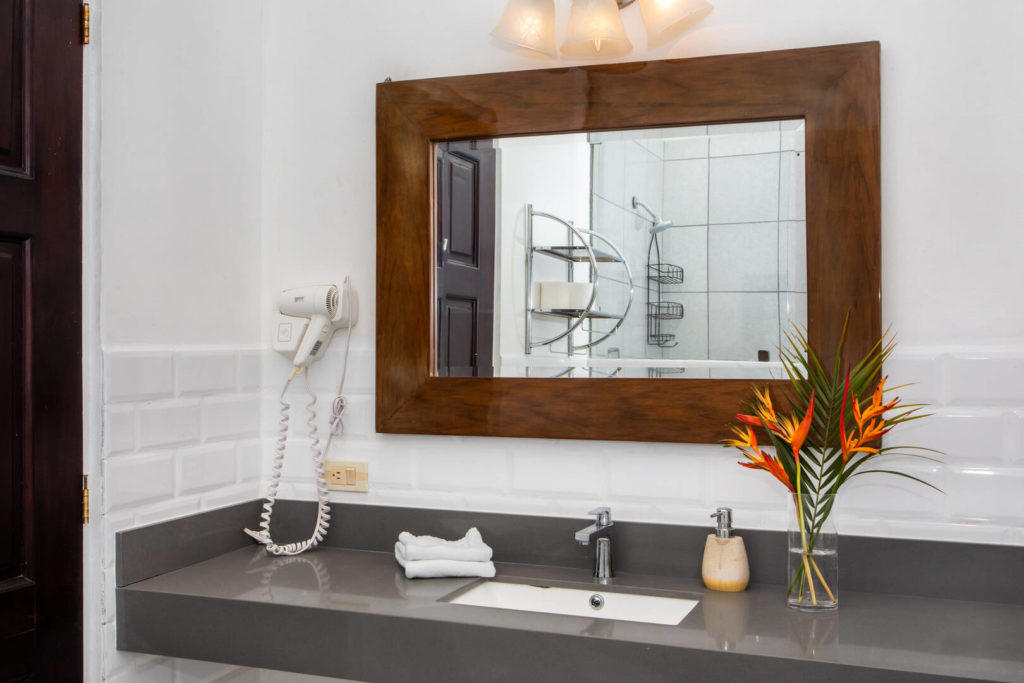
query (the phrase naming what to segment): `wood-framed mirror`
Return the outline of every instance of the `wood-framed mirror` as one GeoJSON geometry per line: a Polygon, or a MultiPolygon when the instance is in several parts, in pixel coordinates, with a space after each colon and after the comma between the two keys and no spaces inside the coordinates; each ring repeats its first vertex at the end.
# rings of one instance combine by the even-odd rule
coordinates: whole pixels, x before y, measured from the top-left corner
{"type": "MultiPolygon", "coordinates": [[[[752,379],[712,379],[460,377],[439,375],[435,272],[439,262],[437,217],[438,149],[459,142],[554,134],[676,128],[685,126],[802,120],[805,139],[806,319],[810,343],[827,355],[835,348],[844,320],[849,313],[847,357],[861,356],[880,337],[880,87],[878,42],[679,60],[629,63],[383,83],[377,89],[377,312],[376,431],[398,433],[712,443],[722,439],[726,426],[749,399],[752,379]]],[[[755,381],[782,389],[785,381],[755,381]]]]}

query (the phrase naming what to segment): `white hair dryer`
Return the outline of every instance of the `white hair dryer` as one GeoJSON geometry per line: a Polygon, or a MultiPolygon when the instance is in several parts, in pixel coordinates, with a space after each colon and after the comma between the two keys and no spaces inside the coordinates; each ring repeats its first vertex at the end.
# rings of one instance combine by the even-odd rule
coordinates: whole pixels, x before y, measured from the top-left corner
{"type": "Polygon", "coordinates": [[[339,301],[339,289],[334,285],[320,285],[295,288],[283,291],[278,298],[278,306],[281,314],[288,316],[309,318],[309,322],[295,355],[293,365],[297,367],[306,367],[321,358],[336,328],[354,325],[357,315],[354,292],[347,277],[344,286],[344,301],[339,301]]]}

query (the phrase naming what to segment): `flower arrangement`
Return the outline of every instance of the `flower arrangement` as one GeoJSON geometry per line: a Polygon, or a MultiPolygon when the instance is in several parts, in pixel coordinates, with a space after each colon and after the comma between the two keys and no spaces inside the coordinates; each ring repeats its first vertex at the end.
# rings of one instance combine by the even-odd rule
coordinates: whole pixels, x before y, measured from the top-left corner
{"type": "MultiPolygon", "coordinates": [[[[803,605],[808,597],[810,606],[837,606],[836,589],[837,565],[832,578],[819,565],[821,532],[832,510],[836,492],[854,476],[885,473],[909,478],[932,488],[936,487],[907,473],[876,467],[877,459],[904,449],[936,452],[919,447],[882,446],[879,439],[898,424],[925,417],[919,404],[902,406],[898,396],[887,400],[885,395],[901,387],[886,389],[886,377],[879,378],[883,364],[895,348],[895,341],[886,333],[855,366],[842,373],[841,360],[848,324],[846,320],[832,366],[828,369],[800,329],[787,336],[790,347],[779,352],[792,389],[789,399],[790,414],[779,414],[768,389],[755,389],[750,414],[737,414],[740,425],[729,425],[736,438],[724,440],[725,446],[739,449],[747,459],[740,466],[765,470],[783,484],[793,495],[799,532],[796,568],[791,568],[788,594],[791,604],[803,605]],[[767,435],[774,455],[758,443],[758,430],[767,435]]],[[[904,455],[936,460],[924,454],[900,452],[904,455]]]]}

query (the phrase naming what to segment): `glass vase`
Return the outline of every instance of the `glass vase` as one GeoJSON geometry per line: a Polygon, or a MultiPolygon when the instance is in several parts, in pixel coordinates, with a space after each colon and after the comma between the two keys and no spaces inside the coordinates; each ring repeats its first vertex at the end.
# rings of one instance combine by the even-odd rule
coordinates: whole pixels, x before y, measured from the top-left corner
{"type": "Polygon", "coordinates": [[[805,493],[798,496],[793,493],[788,525],[787,602],[790,607],[806,611],[835,610],[838,606],[838,535],[831,519],[831,514],[835,496],[831,494],[816,495],[805,493]]]}

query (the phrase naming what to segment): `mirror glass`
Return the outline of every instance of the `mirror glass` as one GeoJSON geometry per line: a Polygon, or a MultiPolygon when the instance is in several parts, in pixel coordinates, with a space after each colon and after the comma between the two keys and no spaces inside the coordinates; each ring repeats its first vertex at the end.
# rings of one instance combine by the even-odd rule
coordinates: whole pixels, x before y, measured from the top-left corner
{"type": "Polygon", "coordinates": [[[785,377],[777,353],[792,325],[807,325],[804,154],[804,120],[796,119],[717,125],[501,138],[435,144],[435,374],[445,376],[766,379],[785,377]]]}

